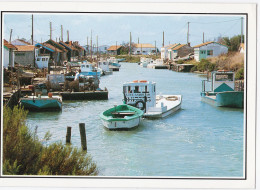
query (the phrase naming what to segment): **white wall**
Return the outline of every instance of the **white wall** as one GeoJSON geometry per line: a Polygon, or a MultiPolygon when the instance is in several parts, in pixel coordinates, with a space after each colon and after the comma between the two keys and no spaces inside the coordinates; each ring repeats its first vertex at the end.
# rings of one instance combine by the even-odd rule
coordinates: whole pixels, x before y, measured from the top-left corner
{"type": "Polygon", "coordinates": [[[9,64],[9,49],[6,49],[4,46],[3,50],[4,48],[4,52],[3,53],[4,55],[3,58],[4,56],[3,63],[4,68],[8,68],[9,64]]]}
{"type": "Polygon", "coordinates": [[[199,61],[199,48],[194,48],[194,59],[197,61],[199,61]]]}
{"type": "Polygon", "coordinates": [[[148,55],[153,52],[152,51],[156,52],[155,51],[155,48],[135,48],[133,52],[133,54],[137,54],[148,55]],[[141,51],[142,49],[142,53],[141,51]],[[138,52],[139,50],[139,54],[138,52]]]}
{"type": "MultiPolygon", "coordinates": [[[[206,58],[213,57],[215,57],[221,54],[225,54],[228,53],[228,47],[221,45],[217,43],[212,43],[207,45],[206,45],[199,48],[195,48],[194,47],[194,52],[198,49],[201,51],[202,50],[206,50],[206,58]],[[209,50],[213,50],[213,55],[207,55],[207,51],[209,50]]],[[[194,57],[196,61],[200,61],[199,60],[198,54],[194,54],[194,57]]]]}

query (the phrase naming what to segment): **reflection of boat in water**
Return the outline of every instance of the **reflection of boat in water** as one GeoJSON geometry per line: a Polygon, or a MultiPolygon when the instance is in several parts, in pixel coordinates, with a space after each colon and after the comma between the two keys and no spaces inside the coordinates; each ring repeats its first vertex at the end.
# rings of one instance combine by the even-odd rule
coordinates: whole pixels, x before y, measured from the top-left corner
{"type": "Polygon", "coordinates": [[[215,106],[224,107],[232,107],[243,108],[244,100],[244,92],[242,91],[234,91],[235,87],[235,81],[234,72],[229,71],[225,71],[221,70],[223,71],[216,71],[212,72],[211,79],[211,81],[206,80],[202,80],[202,88],[201,97],[202,101],[211,104],[215,106]],[[211,89],[210,91],[206,91],[205,83],[207,82],[211,82],[211,89]]]}
{"type": "Polygon", "coordinates": [[[46,111],[57,110],[61,110],[62,108],[62,100],[61,96],[52,96],[51,92],[50,94],[49,92],[48,96],[41,96],[40,94],[37,96],[28,96],[21,98],[20,99],[20,105],[25,108],[23,109],[27,109],[30,111],[46,111]]]}
{"type": "Polygon", "coordinates": [[[104,126],[109,129],[127,129],[135,127],[139,125],[142,119],[143,111],[137,108],[127,105],[119,105],[109,109],[100,114],[100,119],[101,117],[104,126]]]}
{"type": "Polygon", "coordinates": [[[155,82],[150,82],[143,80],[139,80],[141,81],[136,81],[125,83],[124,83],[123,87],[124,101],[126,104],[134,106],[144,111],[144,117],[153,118],[160,118],[165,117],[175,112],[181,108],[182,99],[182,95],[157,95],[156,97],[156,87],[155,82]]]}

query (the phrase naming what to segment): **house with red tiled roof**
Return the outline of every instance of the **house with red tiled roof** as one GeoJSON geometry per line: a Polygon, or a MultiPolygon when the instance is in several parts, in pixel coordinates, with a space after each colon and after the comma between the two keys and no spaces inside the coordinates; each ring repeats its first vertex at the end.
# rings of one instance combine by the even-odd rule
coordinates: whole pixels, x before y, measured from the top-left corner
{"type": "Polygon", "coordinates": [[[136,55],[147,55],[156,54],[156,51],[159,52],[158,47],[157,49],[154,45],[146,43],[142,44],[138,43],[140,44],[135,44],[133,48],[132,53],[136,55]]]}
{"type": "Polygon", "coordinates": [[[3,47],[4,51],[3,49],[3,66],[4,68],[8,68],[10,66],[14,66],[14,59],[15,55],[14,54],[14,50],[18,49],[13,45],[5,40],[4,39],[3,47]]]}
{"type": "Polygon", "coordinates": [[[193,47],[194,49],[194,58],[196,61],[200,61],[201,59],[205,59],[211,57],[215,57],[221,54],[225,54],[228,53],[228,48],[227,46],[213,41],[208,41],[210,42],[207,42],[197,45],[193,47]]]}
{"type": "Polygon", "coordinates": [[[174,46],[169,49],[169,54],[168,52],[169,58],[168,56],[169,60],[173,60],[177,58],[181,58],[185,57],[189,55],[194,52],[193,47],[192,47],[188,44],[178,44],[174,46]]]}
{"type": "Polygon", "coordinates": [[[114,45],[110,46],[107,50],[107,53],[112,55],[116,55],[120,54],[120,49],[123,47],[120,45],[114,45]]]}
{"type": "Polygon", "coordinates": [[[168,44],[170,45],[163,46],[161,49],[161,59],[165,60],[169,58],[169,50],[171,50],[171,48],[172,48],[178,45],[179,44],[168,44]]]}
{"type": "Polygon", "coordinates": [[[240,53],[244,53],[245,51],[244,43],[240,43],[239,50],[240,53]]]}
{"type": "Polygon", "coordinates": [[[15,50],[15,64],[21,65],[26,66],[24,65],[29,65],[34,66],[34,56],[35,46],[33,45],[18,45],[14,46],[18,49],[15,50]]]}

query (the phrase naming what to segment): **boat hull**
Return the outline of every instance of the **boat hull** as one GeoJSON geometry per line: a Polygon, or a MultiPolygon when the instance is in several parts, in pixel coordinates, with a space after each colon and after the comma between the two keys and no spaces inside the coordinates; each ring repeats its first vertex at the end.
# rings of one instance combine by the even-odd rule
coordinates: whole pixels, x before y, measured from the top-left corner
{"type": "Polygon", "coordinates": [[[62,101],[60,99],[56,98],[21,98],[20,101],[20,105],[26,109],[30,111],[44,111],[61,110],[62,108],[62,101]]]}
{"type": "MultiPolygon", "coordinates": [[[[160,111],[156,112],[149,112],[149,111],[144,114],[143,117],[148,118],[154,119],[163,118],[168,116],[176,112],[180,109],[181,109],[182,97],[181,95],[163,95],[162,98],[165,98],[174,96],[178,98],[178,100],[175,100],[177,101],[173,103],[168,101],[163,101],[166,103],[167,107],[167,109],[165,111],[159,112],[160,111]]],[[[160,100],[156,103],[160,104],[161,103],[160,100]]],[[[159,97],[158,95],[157,97],[159,97]]]]}
{"type": "Polygon", "coordinates": [[[240,91],[229,91],[227,92],[220,92],[215,94],[217,95],[207,95],[204,93],[202,93],[202,101],[218,107],[226,107],[239,108],[243,108],[244,106],[244,92],[240,91]]]}
{"type": "Polygon", "coordinates": [[[131,120],[125,121],[111,121],[103,120],[102,118],[102,122],[105,127],[109,129],[128,129],[133,128],[139,125],[141,121],[142,118],[140,117],[138,117],[131,120]]]}

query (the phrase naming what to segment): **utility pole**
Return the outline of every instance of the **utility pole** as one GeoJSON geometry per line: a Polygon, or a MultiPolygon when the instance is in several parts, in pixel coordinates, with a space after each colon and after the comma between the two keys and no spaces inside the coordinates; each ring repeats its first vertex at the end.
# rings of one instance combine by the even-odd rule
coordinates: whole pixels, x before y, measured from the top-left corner
{"type": "Polygon", "coordinates": [[[203,44],[204,42],[204,31],[203,33],[203,44]]]}
{"type": "Polygon", "coordinates": [[[241,17],[241,43],[243,43],[243,17],[241,17]]]}
{"type": "Polygon", "coordinates": [[[31,43],[33,46],[33,13],[32,16],[32,36],[31,34],[32,43],[31,43]]]}
{"type": "Polygon", "coordinates": [[[67,30],[67,42],[69,42],[69,30],[67,30]]]}
{"type": "Polygon", "coordinates": [[[117,40],[116,42],[116,56],[117,54],[117,40]]]}
{"type": "Polygon", "coordinates": [[[187,37],[187,44],[189,44],[189,23],[191,22],[188,22],[188,26],[187,37]]]}
{"type": "Polygon", "coordinates": [[[89,48],[88,39],[88,35],[87,37],[87,54],[89,54],[89,48]]]}
{"type": "Polygon", "coordinates": [[[98,34],[97,36],[97,61],[98,59],[98,34]]]}
{"type": "Polygon", "coordinates": [[[164,47],[164,30],[163,33],[163,42],[162,46],[164,47]]]}
{"type": "Polygon", "coordinates": [[[156,43],[156,40],[155,42],[155,51],[157,57],[156,43]]]}
{"type": "Polygon", "coordinates": [[[61,41],[63,41],[63,25],[61,25],[61,41]]]}
{"type": "Polygon", "coordinates": [[[138,45],[139,43],[139,36],[138,38],[138,45]]]}
{"type": "Polygon", "coordinates": [[[12,33],[13,29],[11,29],[10,34],[9,43],[11,43],[12,33]]]}
{"type": "Polygon", "coordinates": [[[90,49],[91,55],[91,63],[92,61],[92,29],[91,31],[91,43],[90,41],[91,45],[90,43],[91,47],[91,51],[90,49]]]}
{"type": "Polygon", "coordinates": [[[50,38],[52,41],[52,22],[50,22],[50,38]]]}
{"type": "Polygon", "coordinates": [[[130,31],[130,36],[129,49],[129,55],[131,58],[131,33],[130,31]]]}

